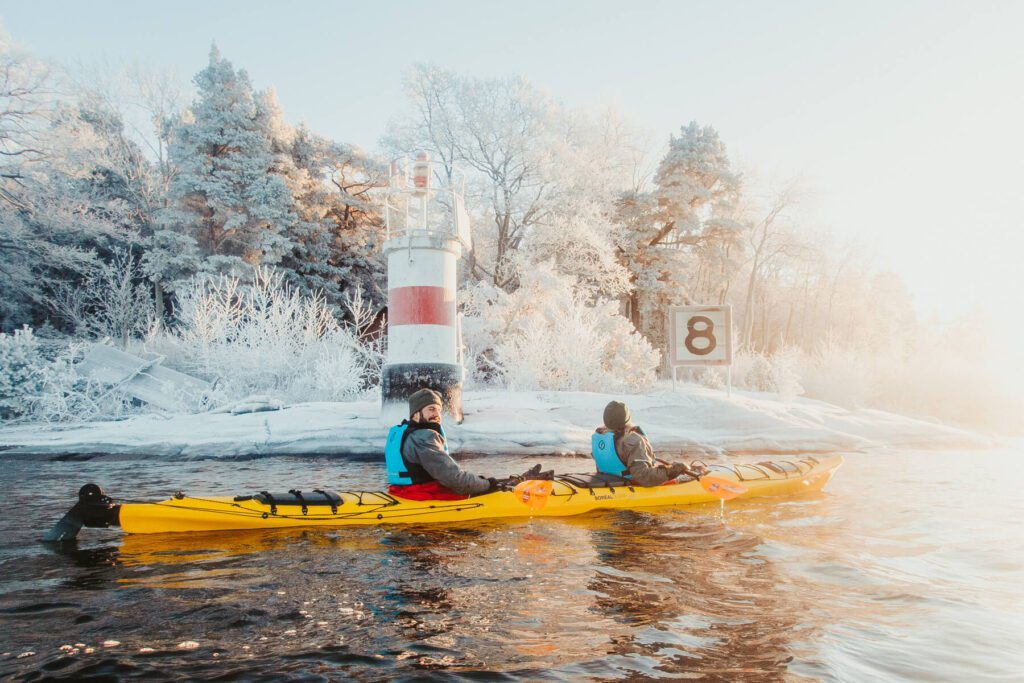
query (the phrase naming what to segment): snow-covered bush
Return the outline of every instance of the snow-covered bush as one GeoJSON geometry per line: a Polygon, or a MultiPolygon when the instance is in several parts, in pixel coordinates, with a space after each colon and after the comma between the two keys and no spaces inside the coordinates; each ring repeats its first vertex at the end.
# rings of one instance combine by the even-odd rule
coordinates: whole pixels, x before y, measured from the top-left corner
{"type": "Polygon", "coordinates": [[[470,287],[464,294],[465,313],[463,328],[471,377],[477,381],[495,381],[517,390],[568,390],[601,391],[640,390],[652,384],[660,356],[618,312],[617,303],[605,300],[590,301],[571,277],[559,274],[551,264],[538,264],[521,275],[519,288],[511,293],[483,284],[470,287]]]}
{"type": "Polygon", "coordinates": [[[244,286],[236,278],[197,279],[178,292],[175,328],[152,335],[145,346],[166,356],[167,366],[217,382],[220,400],[237,400],[252,394],[270,394],[287,402],[337,400],[354,394],[365,388],[378,361],[379,350],[360,343],[352,330],[340,326],[322,296],[305,297],[286,283],[281,272],[257,268],[251,285],[244,286]]]}
{"type": "MultiPolygon", "coordinates": [[[[760,353],[741,351],[734,355],[732,369],[732,385],[745,390],[774,393],[784,400],[791,400],[805,391],[801,383],[802,354],[796,348],[788,348],[770,357],[760,353]]],[[[707,367],[696,370],[692,375],[696,382],[702,385],[718,389],[725,388],[727,369],[722,367],[707,367]]]]}
{"type": "MultiPolygon", "coordinates": [[[[150,350],[165,355],[164,365],[216,382],[212,403],[232,402],[257,393],[287,402],[343,399],[377,382],[382,357],[379,338],[360,342],[353,329],[340,326],[322,297],[304,297],[284,283],[281,273],[257,269],[254,284],[243,287],[233,278],[196,280],[178,294],[177,323],[172,329],[152,328],[146,340],[130,342],[131,351],[150,350]]],[[[27,327],[10,335],[0,333],[0,418],[51,421],[114,419],[149,409],[112,388],[80,377],[73,366],[83,357],[86,345],[63,341],[44,344],[27,327]]],[[[370,310],[357,292],[347,300],[358,327],[370,310]]]]}
{"type": "Polygon", "coordinates": [[[50,349],[44,348],[30,328],[26,327],[9,335],[0,333],[0,418],[7,420],[24,419],[51,422],[82,420],[115,419],[137,411],[125,397],[111,391],[109,387],[79,377],[73,365],[82,358],[84,348],[80,344],[62,342],[50,345],[50,349]]]}
{"type": "Polygon", "coordinates": [[[41,356],[38,344],[30,328],[26,327],[16,331],[11,335],[0,333],[0,418],[8,419],[19,416],[28,411],[31,399],[39,394],[43,386],[43,372],[46,362],[41,356]]]}
{"type": "Polygon", "coordinates": [[[698,384],[714,389],[726,389],[727,383],[727,370],[717,366],[701,366],[692,369],[692,378],[698,384]]]}
{"type": "Polygon", "coordinates": [[[771,379],[771,361],[761,353],[740,351],[734,355],[734,360],[732,370],[732,378],[734,386],[743,389],[754,391],[769,392],[774,390],[771,379]]]}
{"type": "MultiPolygon", "coordinates": [[[[740,351],[734,355],[731,370],[732,386],[743,390],[774,393],[787,402],[804,393],[799,372],[803,356],[798,349],[791,348],[771,356],[755,352],[740,351]]],[[[689,376],[698,384],[716,389],[725,389],[729,369],[721,366],[709,366],[691,369],[689,376]]]]}

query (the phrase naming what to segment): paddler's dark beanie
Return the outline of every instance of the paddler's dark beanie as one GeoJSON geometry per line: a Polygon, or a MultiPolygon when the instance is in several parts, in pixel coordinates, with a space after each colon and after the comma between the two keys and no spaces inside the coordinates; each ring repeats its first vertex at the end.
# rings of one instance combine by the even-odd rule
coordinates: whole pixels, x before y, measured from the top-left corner
{"type": "Polygon", "coordinates": [[[432,404],[442,406],[442,400],[440,394],[428,388],[423,388],[412,394],[409,398],[409,415],[411,417],[424,408],[432,404]]]}
{"type": "Polygon", "coordinates": [[[617,401],[612,401],[604,408],[603,420],[606,427],[611,430],[616,431],[622,430],[631,420],[631,414],[629,409],[623,402],[617,401]]]}

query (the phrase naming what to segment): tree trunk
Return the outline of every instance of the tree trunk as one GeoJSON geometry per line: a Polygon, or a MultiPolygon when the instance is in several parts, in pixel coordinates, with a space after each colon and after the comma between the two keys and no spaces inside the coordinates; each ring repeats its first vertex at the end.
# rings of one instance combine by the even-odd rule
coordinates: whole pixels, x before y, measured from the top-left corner
{"type": "Polygon", "coordinates": [[[161,282],[157,279],[153,284],[155,314],[158,324],[163,324],[165,313],[163,291],[161,282]]]}
{"type": "Polygon", "coordinates": [[[782,340],[784,346],[790,338],[794,311],[794,306],[792,302],[790,302],[786,325],[782,340]]]}
{"type": "Polygon", "coordinates": [[[741,339],[741,347],[750,347],[753,332],[755,307],[754,304],[754,298],[757,281],[757,273],[759,265],[758,260],[758,255],[755,256],[748,283],[745,301],[743,333],[741,339]]]}
{"type": "Polygon", "coordinates": [[[629,293],[628,308],[628,315],[633,327],[639,331],[640,327],[639,302],[639,295],[635,288],[629,293]]]}

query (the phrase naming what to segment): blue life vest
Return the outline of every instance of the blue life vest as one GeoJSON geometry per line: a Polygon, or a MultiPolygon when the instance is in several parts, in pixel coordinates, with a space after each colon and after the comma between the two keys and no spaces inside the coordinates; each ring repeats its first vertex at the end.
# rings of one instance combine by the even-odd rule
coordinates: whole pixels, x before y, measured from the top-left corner
{"type": "MultiPolygon", "coordinates": [[[[421,465],[415,464],[411,466],[404,459],[401,452],[406,436],[420,427],[404,420],[401,424],[390,428],[385,447],[385,462],[388,485],[410,485],[433,480],[421,465]]],[[[443,439],[445,453],[449,452],[446,436],[442,427],[437,424],[436,429],[443,439]]]]}
{"type": "Polygon", "coordinates": [[[607,432],[603,433],[593,433],[592,438],[592,456],[600,473],[627,478],[631,478],[628,469],[621,461],[615,449],[615,439],[614,432],[607,432]]]}

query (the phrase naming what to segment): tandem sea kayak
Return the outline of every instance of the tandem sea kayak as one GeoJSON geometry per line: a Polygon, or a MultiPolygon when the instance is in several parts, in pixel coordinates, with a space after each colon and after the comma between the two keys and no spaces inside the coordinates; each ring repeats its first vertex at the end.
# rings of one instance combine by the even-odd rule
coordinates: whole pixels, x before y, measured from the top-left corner
{"type": "Polygon", "coordinates": [[[709,477],[646,488],[634,486],[628,480],[596,474],[557,475],[553,480],[522,482],[513,491],[497,492],[454,501],[404,499],[382,491],[335,491],[329,490],[269,492],[229,497],[192,496],[179,493],[169,499],[155,502],[118,504],[93,483],[81,487],[79,501],[43,539],[53,541],[73,539],[82,527],[119,527],[129,534],[143,534],[299,527],[334,527],[396,524],[449,523],[496,518],[534,516],[571,516],[601,509],[630,509],[688,505],[715,502],[724,497],[739,498],[788,496],[821,489],[844,460],[838,455],[819,458],[710,466],[709,477]],[[716,494],[715,488],[737,484],[729,495],[716,494]],[[707,481],[719,482],[708,487],[707,481]]]}

